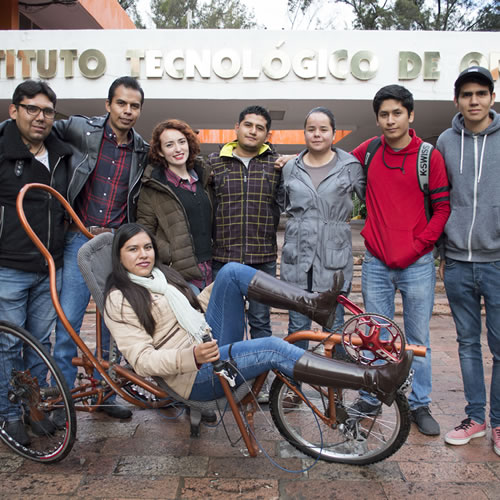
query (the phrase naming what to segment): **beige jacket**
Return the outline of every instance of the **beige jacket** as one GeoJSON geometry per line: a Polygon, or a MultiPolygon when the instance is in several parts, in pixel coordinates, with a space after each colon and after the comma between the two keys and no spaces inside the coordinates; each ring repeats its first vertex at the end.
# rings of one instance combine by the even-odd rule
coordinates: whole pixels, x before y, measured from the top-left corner
{"type": "MultiPolygon", "coordinates": [[[[105,322],[116,342],[119,349],[138,375],[145,376],[161,376],[171,388],[181,396],[188,399],[198,370],[194,355],[194,343],[188,333],[181,328],[166,298],[160,294],[152,294],[152,313],[156,323],[156,328],[153,338],[144,330],[131,306],[120,290],[112,290],[107,298],[104,314],[105,322]]],[[[204,311],[206,311],[213,284],[201,291],[197,297],[204,311]]]]}

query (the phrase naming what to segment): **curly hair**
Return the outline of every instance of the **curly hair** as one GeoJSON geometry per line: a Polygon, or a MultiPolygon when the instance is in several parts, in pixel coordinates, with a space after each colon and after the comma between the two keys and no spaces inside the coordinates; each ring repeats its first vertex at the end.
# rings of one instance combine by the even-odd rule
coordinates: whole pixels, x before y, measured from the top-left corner
{"type": "Polygon", "coordinates": [[[182,133],[187,139],[189,150],[189,157],[187,161],[187,168],[191,169],[193,166],[196,158],[200,152],[200,142],[197,135],[189,125],[183,121],[175,119],[168,119],[157,124],[153,130],[150,145],[150,153],[149,151],[150,160],[154,163],[167,166],[166,160],[160,155],[161,149],[160,137],[163,132],[168,129],[175,129],[182,133]]]}

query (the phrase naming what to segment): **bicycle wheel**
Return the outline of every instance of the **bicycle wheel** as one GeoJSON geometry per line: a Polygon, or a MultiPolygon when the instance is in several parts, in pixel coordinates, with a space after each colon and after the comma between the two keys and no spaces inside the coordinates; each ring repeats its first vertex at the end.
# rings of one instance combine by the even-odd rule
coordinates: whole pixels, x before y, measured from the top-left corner
{"type": "Polygon", "coordinates": [[[60,461],[71,451],[76,435],[76,417],[72,398],[62,374],[52,357],[37,339],[25,330],[12,324],[0,320],[0,439],[9,447],[21,456],[38,462],[49,463],[60,461]],[[12,430],[12,422],[17,422],[25,431],[22,436],[12,430]],[[30,368],[24,367],[24,360],[30,358],[30,368]]]}
{"type": "Polygon", "coordinates": [[[290,444],[309,456],[330,462],[364,465],[383,460],[396,452],[407,439],[410,429],[409,405],[403,392],[398,392],[394,403],[390,406],[382,404],[376,415],[362,414],[351,409],[360,396],[357,390],[341,389],[335,398],[336,422],[330,423],[320,418],[329,415],[328,388],[301,383],[301,390],[311,406],[319,410],[321,417],[316,415],[307,404],[294,402],[289,396],[284,403],[284,399],[291,392],[287,385],[277,377],[274,381],[271,389],[270,404],[271,415],[279,431],[290,444]]]}

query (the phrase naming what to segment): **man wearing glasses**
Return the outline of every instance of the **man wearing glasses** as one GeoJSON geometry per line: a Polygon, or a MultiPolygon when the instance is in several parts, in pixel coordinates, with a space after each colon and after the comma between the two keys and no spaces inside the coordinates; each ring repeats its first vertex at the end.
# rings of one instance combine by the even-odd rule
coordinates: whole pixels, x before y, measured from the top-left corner
{"type": "MultiPolygon", "coordinates": [[[[0,318],[26,329],[50,350],[50,333],[55,323],[56,315],[50,296],[48,269],[44,258],[36,248],[21,226],[16,211],[16,200],[19,190],[28,183],[39,183],[51,186],[65,196],[67,187],[71,149],[56,136],[52,130],[55,116],[56,94],[45,82],[29,80],[17,85],[9,109],[10,120],[0,125],[0,318]]],[[[37,235],[50,251],[55,260],[58,290],[60,288],[64,246],[64,211],[59,202],[45,192],[31,191],[25,196],[24,207],[27,220],[37,235]]],[[[24,425],[30,425],[32,434],[42,435],[55,431],[55,424],[46,417],[40,422],[30,421],[29,415],[22,415],[22,407],[10,403],[7,398],[7,380],[0,378],[0,426],[5,424],[9,435],[25,446],[31,441],[24,425]]],[[[19,364],[29,368],[41,385],[46,384],[46,368],[35,365],[28,353],[22,354],[20,345],[8,345],[5,336],[0,336],[0,362],[4,367],[3,373],[8,373],[19,364]]]]}

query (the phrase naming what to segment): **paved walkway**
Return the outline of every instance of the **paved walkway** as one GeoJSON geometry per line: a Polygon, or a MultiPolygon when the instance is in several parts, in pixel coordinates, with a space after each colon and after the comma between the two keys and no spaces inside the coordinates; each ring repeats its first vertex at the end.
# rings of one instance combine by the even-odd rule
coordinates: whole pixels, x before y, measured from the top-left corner
{"type": "MultiPolygon", "coordinates": [[[[437,498],[500,499],[500,457],[493,453],[489,428],[487,438],[477,439],[467,446],[453,447],[445,445],[442,437],[429,438],[422,435],[413,426],[408,440],[401,450],[384,462],[364,467],[319,463],[306,473],[291,473],[278,469],[262,454],[255,458],[246,457],[241,442],[231,447],[221,426],[214,428],[203,427],[201,439],[189,439],[189,419],[185,414],[176,419],[173,410],[142,410],[134,408],[132,420],[119,422],[101,414],[90,415],[79,412],[77,441],[71,454],[61,463],[49,466],[40,465],[20,458],[0,444],[0,498],[85,498],[240,499],[396,499],[405,498],[420,499],[437,498]]],[[[432,410],[444,432],[460,422],[463,417],[464,402],[453,322],[447,314],[434,314],[431,325],[434,387],[432,410]]],[[[300,470],[311,464],[310,460],[293,452],[276,431],[266,407],[263,413],[256,416],[257,436],[267,452],[280,466],[290,470],[300,470]]],[[[273,314],[273,332],[282,336],[286,329],[286,314],[273,314]]],[[[238,436],[232,416],[226,416],[225,424],[233,441],[238,436]]],[[[94,327],[92,316],[87,316],[83,334],[90,337],[94,327]]],[[[486,356],[485,368],[489,385],[491,374],[491,356],[486,356]]],[[[483,350],[489,351],[484,340],[483,350]]]]}

